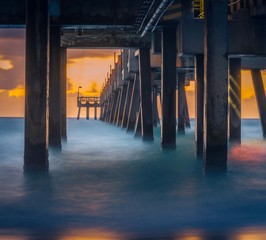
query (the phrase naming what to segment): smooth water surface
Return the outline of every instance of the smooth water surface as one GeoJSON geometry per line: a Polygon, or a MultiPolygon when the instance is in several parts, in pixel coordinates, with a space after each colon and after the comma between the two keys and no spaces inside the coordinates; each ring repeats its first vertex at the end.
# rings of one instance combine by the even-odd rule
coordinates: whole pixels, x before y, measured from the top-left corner
{"type": "Polygon", "coordinates": [[[266,143],[262,138],[259,120],[243,120],[242,136],[243,140],[241,145],[230,146],[227,173],[205,174],[202,161],[194,158],[194,128],[189,129],[185,136],[177,136],[177,150],[160,151],[160,128],[155,128],[155,143],[144,143],[123,129],[100,121],[68,119],[68,142],[64,143],[62,153],[50,152],[49,161],[49,172],[45,174],[23,173],[23,119],[13,118],[0,118],[0,239],[54,239],[58,240],[75,239],[210,239],[266,239],[266,178],[266,143]]]}

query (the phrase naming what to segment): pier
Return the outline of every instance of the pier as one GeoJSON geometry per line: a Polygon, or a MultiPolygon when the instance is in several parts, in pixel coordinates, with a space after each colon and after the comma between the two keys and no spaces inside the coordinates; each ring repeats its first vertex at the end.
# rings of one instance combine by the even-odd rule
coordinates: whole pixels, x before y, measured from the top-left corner
{"type": "Polygon", "coordinates": [[[81,119],[80,118],[81,107],[86,108],[86,119],[89,120],[90,118],[89,113],[89,109],[92,108],[94,109],[94,118],[96,121],[97,117],[97,108],[100,108],[100,98],[98,97],[88,97],[78,96],[77,99],[77,105],[78,109],[77,120],[81,119]]]}
{"type": "Polygon", "coordinates": [[[0,9],[0,23],[2,27],[26,28],[26,74],[24,168],[48,168],[48,147],[62,149],[61,141],[67,139],[66,124],[66,50],[70,48],[102,48],[121,49],[121,53],[110,71],[103,87],[99,98],[77,96],[78,120],[82,106],[87,110],[86,118],[89,119],[89,108],[94,107],[97,119],[97,108],[100,108],[100,120],[132,132],[144,141],[154,141],[153,128],[157,126],[160,115],[161,139],[161,149],[176,149],[176,135],[182,136],[189,125],[189,119],[185,88],[191,81],[195,81],[196,105],[195,151],[197,156],[203,157],[205,166],[226,166],[228,140],[241,143],[241,69],[251,70],[254,87],[263,131],[262,136],[266,138],[266,102],[261,70],[266,68],[266,1],[204,0],[174,0],[153,1],[149,0],[81,1],[64,1],[52,0],[49,7],[49,0],[9,0],[4,2],[4,7],[0,9]],[[178,100],[176,103],[176,92],[178,92],[178,100]],[[178,123],[175,119],[178,114],[178,123]]]}

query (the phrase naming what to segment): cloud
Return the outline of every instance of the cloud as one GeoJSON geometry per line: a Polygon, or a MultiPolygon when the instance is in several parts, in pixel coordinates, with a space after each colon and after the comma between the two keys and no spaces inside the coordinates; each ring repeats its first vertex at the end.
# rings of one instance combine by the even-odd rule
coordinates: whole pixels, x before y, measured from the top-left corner
{"type": "Polygon", "coordinates": [[[24,115],[24,97],[10,97],[8,91],[1,91],[0,94],[0,110],[1,108],[0,115],[2,117],[6,117],[10,116],[19,117],[23,117],[24,115]]]}
{"type": "Polygon", "coordinates": [[[70,78],[67,78],[67,92],[71,92],[75,91],[73,82],[72,81],[70,78]]]}
{"type": "Polygon", "coordinates": [[[15,88],[11,90],[9,90],[9,97],[24,97],[25,95],[25,87],[21,85],[20,85],[15,88]]]}
{"type": "Polygon", "coordinates": [[[0,68],[0,89],[10,90],[16,88],[16,86],[20,85],[24,86],[25,79],[24,72],[25,74],[24,64],[24,60],[12,60],[13,68],[8,70],[4,70],[0,68]]]}
{"type": "Polygon", "coordinates": [[[8,59],[5,59],[5,57],[1,55],[0,56],[0,69],[7,70],[9,70],[13,68],[14,67],[12,61],[8,59]]]}
{"type": "Polygon", "coordinates": [[[242,101],[254,101],[255,100],[255,96],[252,92],[249,96],[242,97],[242,101]]]}
{"type": "Polygon", "coordinates": [[[186,90],[186,94],[192,96],[196,95],[195,94],[195,91],[191,90],[186,90]]]}
{"type": "Polygon", "coordinates": [[[0,43],[1,55],[5,55],[4,56],[12,59],[13,58],[18,58],[16,57],[24,58],[25,54],[25,29],[0,29],[0,43]]]}
{"type": "Polygon", "coordinates": [[[96,81],[92,81],[90,84],[89,88],[87,91],[81,92],[85,95],[90,96],[98,96],[100,93],[100,89],[98,83],[96,81]]]}
{"type": "Polygon", "coordinates": [[[245,98],[242,99],[241,110],[241,117],[244,118],[258,118],[258,112],[256,100],[254,95],[250,95],[249,97],[245,98]]]}
{"type": "Polygon", "coordinates": [[[1,51],[0,64],[0,89],[10,90],[15,88],[19,85],[23,86],[25,81],[25,29],[0,29],[0,47],[1,51]]]}

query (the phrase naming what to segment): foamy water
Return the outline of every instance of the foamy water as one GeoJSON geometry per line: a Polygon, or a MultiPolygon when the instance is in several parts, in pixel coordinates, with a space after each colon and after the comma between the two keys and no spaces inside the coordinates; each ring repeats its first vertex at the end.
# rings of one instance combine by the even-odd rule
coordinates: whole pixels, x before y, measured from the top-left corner
{"type": "Polygon", "coordinates": [[[68,119],[68,141],[63,146],[63,151],[59,153],[50,152],[49,161],[50,165],[48,174],[23,174],[23,119],[1,118],[0,126],[0,239],[135,239],[153,239],[157,237],[163,239],[223,239],[264,239],[266,226],[266,144],[262,139],[259,120],[243,120],[242,145],[230,146],[227,173],[206,175],[203,169],[202,162],[194,158],[194,128],[189,129],[185,136],[177,136],[177,150],[161,151],[160,147],[159,128],[155,128],[155,143],[145,143],[115,126],[98,121],[68,119]]]}

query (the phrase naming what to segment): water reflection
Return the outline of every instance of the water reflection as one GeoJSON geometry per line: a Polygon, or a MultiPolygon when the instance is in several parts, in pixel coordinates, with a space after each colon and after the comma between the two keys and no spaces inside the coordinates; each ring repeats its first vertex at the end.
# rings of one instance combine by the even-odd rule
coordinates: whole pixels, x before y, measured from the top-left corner
{"type": "Polygon", "coordinates": [[[229,152],[230,159],[236,161],[240,161],[256,163],[264,162],[265,160],[266,152],[266,148],[263,148],[255,143],[250,143],[248,144],[244,143],[241,145],[232,145],[229,152]]]}

